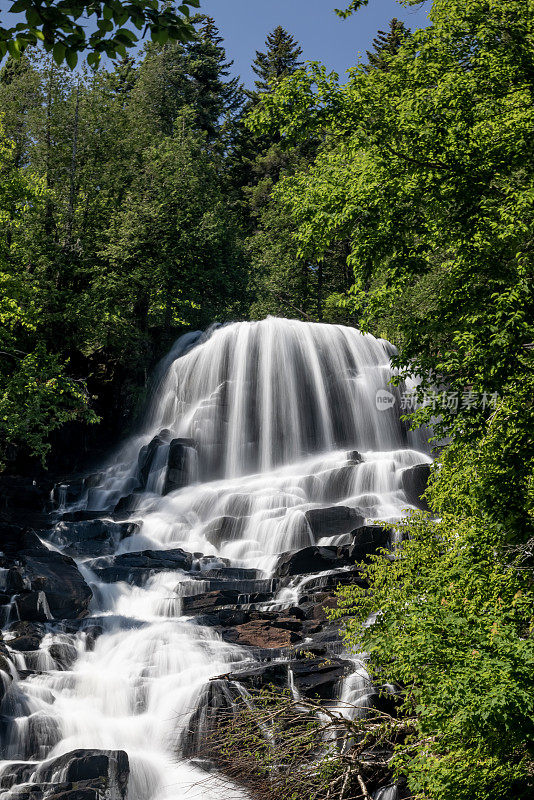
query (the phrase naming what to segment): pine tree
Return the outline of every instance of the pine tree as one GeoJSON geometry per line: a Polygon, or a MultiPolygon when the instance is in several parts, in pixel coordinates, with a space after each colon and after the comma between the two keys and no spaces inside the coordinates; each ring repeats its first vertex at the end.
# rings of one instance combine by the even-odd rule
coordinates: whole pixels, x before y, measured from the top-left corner
{"type": "Polygon", "coordinates": [[[221,119],[223,115],[234,112],[240,107],[243,99],[243,91],[238,77],[229,78],[234,61],[227,61],[223,40],[213,18],[205,15],[197,15],[192,21],[199,26],[196,36],[185,46],[188,59],[188,72],[191,97],[188,104],[197,109],[199,126],[213,138],[218,134],[221,119]]]}
{"type": "Polygon", "coordinates": [[[390,22],[388,31],[379,30],[373,42],[374,51],[367,51],[368,61],[367,71],[374,69],[388,71],[390,58],[398,53],[401,45],[405,38],[410,35],[411,31],[405,27],[404,23],[396,18],[393,18],[390,22]]]}
{"type": "Polygon", "coordinates": [[[268,35],[265,43],[267,48],[265,53],[256,50],[256,57],[251,68],[258,77],[254,84],[258,92],[272,91],[279,80],[292,73],[303,64],[299,59],[302,54],[302,50],[299,44],[288,31],[281,26],[277,26],[274,31],[268,35]]]}
{"type": "Polygon", "coordinates": [[[139,67],[138,77],[132,96],[132,103],[136,108],[136,113],[148,123],[151,135],[158,133],[169,136],[173,134],[174,124],[186,106],[195,110],[196,124],[214,140],[219,134],[222,121],[225,115],[236,110],[242,102],[242,91],[237,78],[229,78],[232,62],[228,62],[219,32],[212,18],[198,14],[191,20],[195,27],[195,37],[187,43],[168,42],[164,45],[152,43],[146,46],[145,55],[139,67]]]}

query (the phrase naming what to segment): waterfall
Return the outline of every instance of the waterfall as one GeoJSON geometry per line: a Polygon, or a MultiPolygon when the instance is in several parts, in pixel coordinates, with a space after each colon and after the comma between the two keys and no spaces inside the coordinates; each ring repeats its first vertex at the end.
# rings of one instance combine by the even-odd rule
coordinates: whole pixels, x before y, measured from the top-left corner
{"type": "MultiPolygon", "coordinates": [[[[242,603],[274,592],[269,608],[298,603],[307,578],[294,578],[276,593],[273,578],[280,554],[317,546],[350,544],[354,530],[373,520],[398,520],[413,503],[406,477],[414,467],[431,463],[422,432],[409,432],[399,417],[402,386],[392,387],[391,344],[347,327],[269,318],[263,322],[237,323],[186,336],[161,364],[141,433],[124,444],[98,476],[87,479],[82,497],[67,509],[74,518],[118,520],[130,524],[127,536],[114,527],[109,551],[75,553],[79,568],[94,591],[90,614],[74,633],[64,633],[51,622],[34,660],[40,668],[27,679],[13,682],[3,701],[7,722],[3,745],[4,759],[32,764],[33,776],[39,763],[80,748],[126,750],[131,765],[127,800],[244,797],[239,789],[206,774],[184,757],[187,735],[209,679],[228,672],[253,657],[252,650],[223,641],[219,633],[194,621],[194,599],[231,578],[242,603]],[[55,669],[44,657],[53,642],[74,646],[76,654],[64,670],[55,669]],[[147,551],[150,565],[178,558],[177,566],[143,571],[133,556],[147,551]],[[87,633],[97,626],[96,640],[87,633]]],[[[61,550],[68,545],[61,522],[50,541],[61,550]]],[[[31,669],[29,655],[21,654],[17,670],[31,669]]],[[[329,574],[318,567],[315,586],[329,574]]]]}

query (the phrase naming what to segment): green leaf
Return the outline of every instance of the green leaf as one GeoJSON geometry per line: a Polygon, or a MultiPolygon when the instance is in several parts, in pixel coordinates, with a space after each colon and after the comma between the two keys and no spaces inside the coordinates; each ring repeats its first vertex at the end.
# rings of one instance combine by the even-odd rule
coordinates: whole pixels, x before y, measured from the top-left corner
{"type": "Polygon", "coordinates": [[[10,6],[9,11],[11,13],[20,13],[26,10],[30,4],[30,0],[15,0],[15,2],[10,6]]]}
{"type": "Polygon", "coordinates": [[[7,46],[9,53],[13,59],[18,60],[21,54],[21,50],[20,45],[18,39],[17,39],[7,41],[7,46]]]}
{"type": "Polygon", "coordinates": [[[55,61],[58,65],[62,64],[65,58],[66,48],[64,44],[60,42],[54,44],[52,50],[52,54],[55,61]]]}
{"type": "Polygon", "coordinates": [[[68,65],[72,70],[76,67],[78,59],[78,55],[76,51],[67,48],[65,56],[68,65]]]}

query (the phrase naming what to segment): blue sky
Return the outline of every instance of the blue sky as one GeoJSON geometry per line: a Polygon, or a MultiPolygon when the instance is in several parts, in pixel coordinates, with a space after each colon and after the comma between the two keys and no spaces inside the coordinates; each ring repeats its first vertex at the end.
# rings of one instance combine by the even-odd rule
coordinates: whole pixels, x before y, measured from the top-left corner
{"type": "Polygon", "coordinates": [[[344,0],[200,0],[202,12],[214,17],[224,38],[228,55],[235,61],[234,71],[240,75],[247,86],[251,85],[254,78],[250,65],[255,56],[256,50],[262,50],[267,33],[280,24],[289,30],[301,43],[304,60],[318,60],[341,75],[357,62],[358,52],[365,54],[378,30],[385,27],[394,15],[413,29],[423,27],[427,22],[427,14],[430,4],[426,1],[419,6],[404,8],[395,0],[370,0],[370,4],[345,21],[340,19],[334,12],[334,7],[344,7],[344,0]]]}
{"type": "MultiPolygon", "coordinates": [[[[282,25],[293,34],[303,47],[303,60],[319,60],[342,77],[344,72],[356,63],[360,52],[364,56],[378,30],[387,27],[389,20],[395,16],[403,20],[412,29],[424,26],[427,22],[427,13],[430,5],[428,1],[406,9],[396,0],[370,0],[369,6],[362,9],[346,21],[340,19],[334,12],[334,7],[345,7],[350,0],[201,0],[200,11],[214,17],[224,38],[229,59],[235,60],[234,73],[240,75],[247,88],[253,85],[254,76],[250,66],[257,50],[263,50],[266,35],[278,25],[282,25]]],[[[13,0],[0,0],[0,9],[3,23],[10,21],[5,13],[13,0]]]]}

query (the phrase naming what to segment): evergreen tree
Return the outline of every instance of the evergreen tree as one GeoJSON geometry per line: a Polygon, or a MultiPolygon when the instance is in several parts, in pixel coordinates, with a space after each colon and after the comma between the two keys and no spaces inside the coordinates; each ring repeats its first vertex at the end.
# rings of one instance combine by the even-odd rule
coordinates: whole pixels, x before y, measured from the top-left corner
{"type": "Polygon", "coordinates": [[[388,71],[389,67],[389,60],[398,53],[401,45],[405,38],[410,35],[410,30],[405,27],[404,23],[396,18],[393,18],[390,22],[388,31],[379,30],[373,41],[373,51],[367,51],[367,55],[369,63],[366,69],[378,69],[384,71],[388,71]]]}
{"type": "Polygon", "coordinates": [[[232,62],[228,62],[221,38],[213,19],[198,14],[193,20],[195,27],[195,37],[186,44],[170,42],[163,45],[152,43],[146,46],[145,55],[140,65],[138,79],[132,94],[132,111],[148,128],[149,137],[159,133],[168,136],[173,134],[174,124],[186,106],[194,110],[196,123],[213,140],[219,133],[224,116],[238,109],[242,99],[238,79],[228,77],[232,62]]]}
{"type": "Polygon", "coordinates": [[[292,35],[281,26],[277,26],[266,38],[266,53],[256,51],[256,57],[251,68],[258,77],[254,84],[258,92],[267,92],[272,91],[277,83],[286,76],[292,73],[303,64],[299,59],[302,54],[302,49],[292,35]]]}
{"type": "Polygon", "coordinates": [[[200,25],[196,37],[185,47],[189,63],[190,95],[188,102],[197,108],[198,122],[201,128],[207,132],[209,136],[215,137],[219,131],[220,123],[223,116],[237,111],[243,101],[243,90],[237,77],[230,78],[230,70],[234,62],[227,60],[222,38],[213,18],[208,16],[199,15],[192,20],[200,25]]]}

